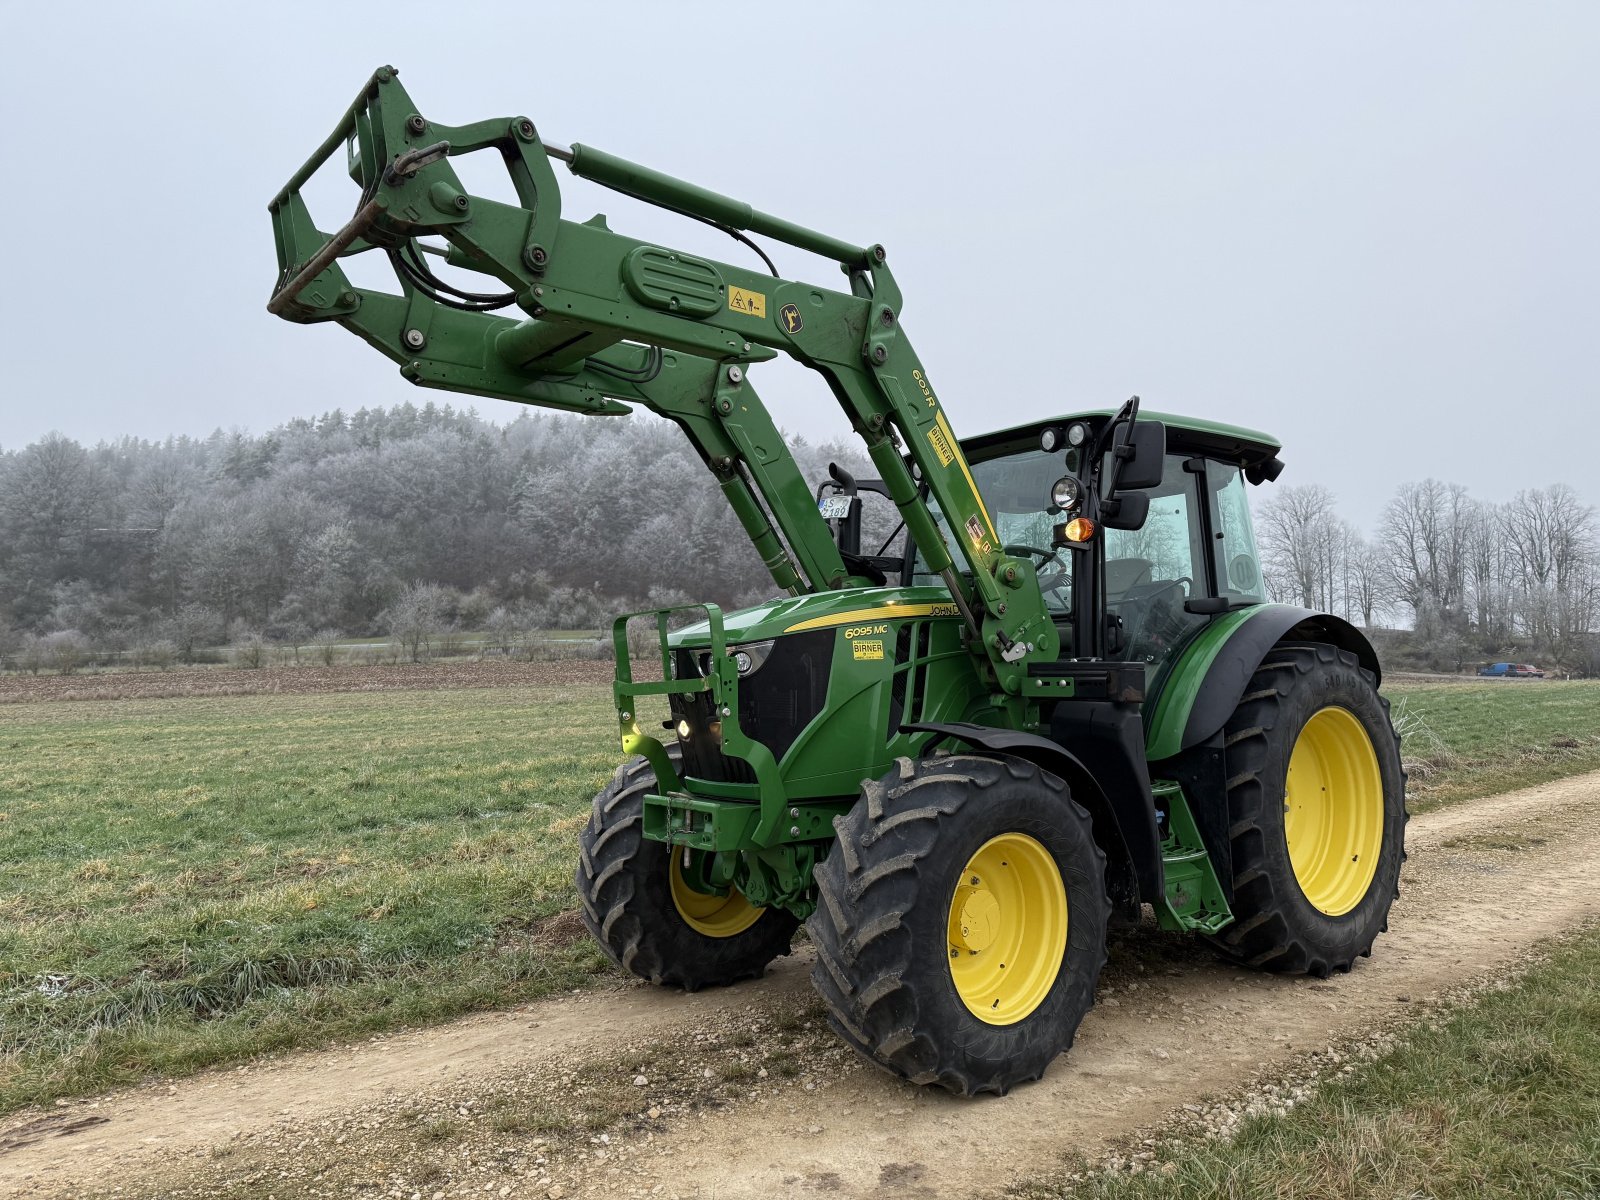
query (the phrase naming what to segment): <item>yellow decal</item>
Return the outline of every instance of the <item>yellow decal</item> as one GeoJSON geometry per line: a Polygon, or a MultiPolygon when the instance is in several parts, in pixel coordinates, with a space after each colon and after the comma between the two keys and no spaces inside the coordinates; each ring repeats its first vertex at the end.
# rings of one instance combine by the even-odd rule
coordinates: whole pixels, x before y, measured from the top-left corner
{"type": "Polygon", "coordinates": [[[766,297],[763,293],[730,286],[728,296],[728,306],[730,310],[761,318],[766,317],[766,297]]]}
{"type": "MultiPolygon", "coordinates": [[[[980,492],[963,456],[960,463],[962,472],[971,491],[979,506],[979,510],[990,537],[996,544],[999,540],[992,520],[988,513],[980,492]]],[[[952,444],[955,440],[942,412],[937,415],[937,425],[952,444]]],[[[982,552],[987,554],[989,547],[983,547],[982,552]]],[[[947,460],[944,465],[949,465],[947,460]]]]}
{"type": "Polygon", "coordinates": [[[883,635],[888,633],[889,627],[887,622],[870,625],[855,626],[844,630],[844,636],[848,639],[871,635],[883,635]]]}
{"type": "Polygon", "coordinates": [[[927,434],[928,439],[940,461],[941,466],[947,467],[955,460],[955,451],[951,440],[940,426],[936,425],[929,428],[927,434]]]}
{"type": "Polygon", "coordinates": [[[925,604],[891,604],[873,608],[852,610],[799,622],[786,628],[785,633],[855,624],[859,622],[878,622],[908,617],[927,616],[938,618],[959,616],[959,609],[952,603],[929,603],[925,604]]]}
{"type": "Polygon", "coordinates": [[[852,642],[853,659],[859,661],[869,661],[882,660],[884,656],[883,644],[882,640],[860,641],[852,642]]]}

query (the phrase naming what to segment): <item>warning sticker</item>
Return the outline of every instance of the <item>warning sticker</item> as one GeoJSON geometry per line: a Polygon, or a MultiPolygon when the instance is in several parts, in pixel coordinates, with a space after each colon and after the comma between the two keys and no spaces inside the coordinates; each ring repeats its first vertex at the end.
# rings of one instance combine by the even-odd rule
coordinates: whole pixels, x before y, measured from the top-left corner
{"type": "Polygon", "coordinates": [[[983,527],[975,515],[968,517],[965,523],[965,528],[972,543],[977,546],[986,546],[983,527]]]}
{"type": "Polygon", "coordinates": [[[955,460],[955,451],[953,445],[944,432],[938,425],[929,428],[927,434],[928,439],[942,466],[948,466],[955,460]]]}
{"type": "Polygon", "coordinates": [[[763,293],[730,286],[728,296],[728,309],[755,317],[765,318],[766,314],[766,297],[763,293]]]}
{"type": "Polygon", "coordinates": [[[875,661],[884,659],[884,644],[882,640],[856,640],[851,643],[854,660],[863,661],[875,661]]]}

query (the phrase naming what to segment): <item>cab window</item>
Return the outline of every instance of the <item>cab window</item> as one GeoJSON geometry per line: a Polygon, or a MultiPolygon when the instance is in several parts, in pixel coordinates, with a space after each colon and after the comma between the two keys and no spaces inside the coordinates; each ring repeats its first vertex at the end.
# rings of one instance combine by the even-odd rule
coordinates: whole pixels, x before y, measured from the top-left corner
{"type": "Polygon", "coordinates": [[[1215,568],[1219,594],[1241,602],[1258,602],[1265,599],[1258,553],[1254,537],[1244,478],[1239,468],[1212,462],[1208,464],[1207,477],[1213,491],[1215,508],[1214,524],[1218,535],[1214,542],[1215,568]]]}

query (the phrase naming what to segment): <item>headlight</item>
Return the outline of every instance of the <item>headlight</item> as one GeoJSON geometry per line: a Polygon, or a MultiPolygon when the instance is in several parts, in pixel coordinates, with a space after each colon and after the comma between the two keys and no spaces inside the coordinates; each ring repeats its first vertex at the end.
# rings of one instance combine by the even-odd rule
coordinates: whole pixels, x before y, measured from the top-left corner
{"type": "Polygon", "coordinates": [[[1060,430],[1054,427],[1047,427],[1040,433],[1040,449],[1047,453],[1054,452],[1060,444],[1061,438],[1060,430]]]}
{"type": "Polygon", "coordinates": [[[1066,433],[1068,444],[1075,447],[1080,446],[1087,440],[1088,432],[1088,427],[1079,421],[1068,426],[1066,433]]]}
{"type": "Polygon", "coordinates": [[[1056,481],[1052,486],[1050,499],[1055,508],[1066,511],[1076,508],[1082,497],[1082,486],[1075,476],[1064,476],[1056,481]]]}
{"type": "Polygon", "coordinates": [[[752,674],[759,669],[772,649],[773,640],[730,647],[728,652],[733,656],[738,674],[742,677],[752,674]]]}

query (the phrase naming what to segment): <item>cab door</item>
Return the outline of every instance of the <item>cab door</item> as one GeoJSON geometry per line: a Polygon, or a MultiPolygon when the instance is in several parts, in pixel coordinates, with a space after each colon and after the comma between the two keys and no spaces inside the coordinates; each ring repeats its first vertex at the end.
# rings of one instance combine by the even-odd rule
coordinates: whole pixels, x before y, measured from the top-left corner
{"type": "Polygon", "coordinates": [[[1149,491],[1149,514],[1139,530],[1105,529],[1103,576],[1112,640],[1120,638],[1121,648],[1107,647],[1108,657],[1146,664],[1146,685],[1152,692],[1176,652],[1210,617],[1189,611],[1186,606],[1192,600],[1214,594],[1207,543],[1208,516],[1201,486],[1204,472],[1189,469],[1187,456],[1168,454],[1162,483],[1149,491]]]}

